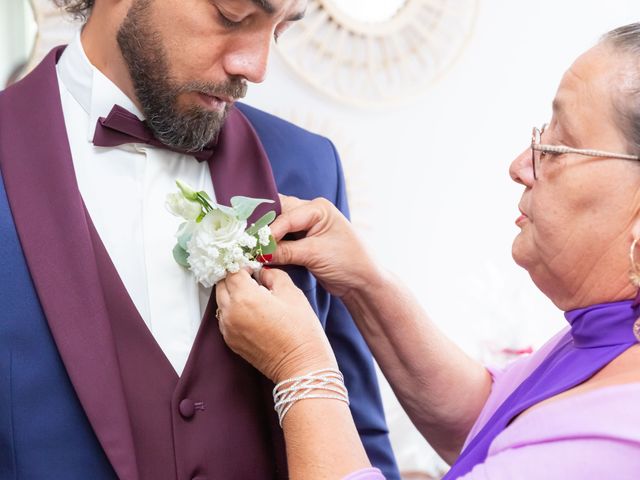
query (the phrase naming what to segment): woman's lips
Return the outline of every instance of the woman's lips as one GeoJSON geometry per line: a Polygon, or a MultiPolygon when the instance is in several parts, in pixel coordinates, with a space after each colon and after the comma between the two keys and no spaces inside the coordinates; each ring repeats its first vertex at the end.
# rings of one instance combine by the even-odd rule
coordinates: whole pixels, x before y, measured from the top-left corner
{"type": "Polygon", "coordinates": [[[525,214],[523,213],[516,219],[515,224],[519,226],[522,223],[529,218],[528,217],[526,214],[525,214]]]}

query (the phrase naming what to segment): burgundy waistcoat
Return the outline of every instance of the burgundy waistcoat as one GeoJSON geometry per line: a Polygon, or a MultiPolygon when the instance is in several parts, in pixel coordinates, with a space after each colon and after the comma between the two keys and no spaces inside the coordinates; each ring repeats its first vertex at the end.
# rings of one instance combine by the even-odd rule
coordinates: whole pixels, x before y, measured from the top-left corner
{"type": "Polygon", "coordinates": [[[219,332],[215,316],[215,298],[210,300],[183,373],[179,378],[148,329],[127,293],[96,231],[93,227],[91,233],[98,268],[113,333],[131,423],[140,480],[193,479],[256,480],[286,478],[282,457],[280,435],[273,417],[269,388],[263,377],[226,347],[219,332]]]}

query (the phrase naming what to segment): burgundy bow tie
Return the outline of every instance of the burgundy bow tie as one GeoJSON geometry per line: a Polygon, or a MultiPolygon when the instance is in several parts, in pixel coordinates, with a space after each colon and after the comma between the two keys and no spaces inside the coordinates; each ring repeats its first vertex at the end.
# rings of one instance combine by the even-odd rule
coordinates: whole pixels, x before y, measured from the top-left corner
{"type": "Polygon", "coordinates": [[[97,123],[94,135],[93,142],[95,146],[106,147],[113,147],[128,143],[143,143],[162,148],[179,153],[193,156],[200,162],[209,160],[213,154],[217,138],[200,151],[195,152],[191,152],[181,149],[168,146],[159,141],[145,122],[140,120],[133,114],[119,105],[114,105],[107,117],[100,117],[97,123]]]}

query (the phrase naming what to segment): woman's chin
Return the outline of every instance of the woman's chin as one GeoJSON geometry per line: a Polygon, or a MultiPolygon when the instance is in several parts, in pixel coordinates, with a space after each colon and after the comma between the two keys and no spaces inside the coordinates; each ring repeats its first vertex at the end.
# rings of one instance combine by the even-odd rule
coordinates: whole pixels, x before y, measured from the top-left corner
{"type": "Polygon", "coordinates": [[[521,231],[515,238],[512,245],[512,257],[515,263],[526,270],[530,273],[536,264],[536,249],[532,247],[531,243],[528,240],[521,231]]]}

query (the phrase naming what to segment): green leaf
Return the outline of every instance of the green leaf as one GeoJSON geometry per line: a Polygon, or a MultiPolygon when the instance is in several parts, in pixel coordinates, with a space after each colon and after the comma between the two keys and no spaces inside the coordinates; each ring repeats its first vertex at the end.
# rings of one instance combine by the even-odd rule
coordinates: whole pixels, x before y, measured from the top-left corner
{"type": "Polygon", "coordinates": [[[179,180],[176,180],[176,184],[185,198],[192,201],[197,201],[197,192],[194,191],[192,187],[191,187],[187,184],[179,180]]]}
{"type": "Polygon", "coordinates": [[[259,199],[247,197],[240,196],[236,196],[231,198],[231,204],[236,213],[237,217],[241,220],[245,220],[248,219],[258,206],[264,203],[274,203],[274,201],[270,199],[259,199]]]}
{"type": "Polygon", "coordinates": [[[270,224],[275,220],[276,216],[275,211],[269,211],[248,228],[246,232],[251,235],[255,235],[260,229],[270,224]]]}
{"type": "Polygon", "coordinates": [[[277,244],[275,239],[272,235],[268,238],[270,239],[270,243],[266,246],[261,247],[261,254],[264,255],[273,254],[277,248],[277,244]]]}
{"type": "Polygon", "coordinates": [[[178,244],[177,243],[173,249],[173,256],[176,262],[181,266],[188,269],[189,265],[187,260],[189,255],[188,255],[187,251],[178,244]]]}
{"type": "Polygon", "coordinates": [[[191,238],[192,234],[192,229],[187,228],[188,226],[188,222],[183,222],[180,226],[178,230],[178,237],[177,235],[178,244],[182,249],[186,250],[187,244],[191,238]]]}
{"type": "Polygon", "coordinates": [[[209,195],[206,191],[200,191],[197,193],[206,199],[206,200],[211,201],[212,201],[211,197],[209,195]]]}
{"type": "Polygon", "coordinates": [[[211,200],[209,196],[206,192],[202,191],[196,193],[196,201],[201,204],[206,212],[210,211],[215,208],[211,205],[210,200],[211,200]]]}
{"type": "Polygon", "coordinates": [[[236,218],[237,214],[236,210],[230,207],[223,205],[217,204],[214,208],[219,210],[227,215],[232,216],[230,217],[236,218]]]}

